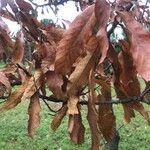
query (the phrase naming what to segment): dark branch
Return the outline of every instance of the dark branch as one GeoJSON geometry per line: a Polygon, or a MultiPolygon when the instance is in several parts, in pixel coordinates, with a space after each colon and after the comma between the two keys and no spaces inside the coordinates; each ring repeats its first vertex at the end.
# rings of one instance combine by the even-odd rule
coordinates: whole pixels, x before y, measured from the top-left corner
{"type": "MultiPolygon", "coordinates": [[[[136,97],[129,98],[120,100],[103,101],[96,102],[95,105],[109,104],[113,105],[111,104],[123,104],[132,103],[137,101],[142,102],[148,104],[150,104],[150,102],[145,100],[144,101],[144,97],[149,91],[150,93],[150,87],[148,88],[143,92],[142,93],[140,96],[136,97]]],[[[55,98],[56,97],[52,96],[47,97],[49,96],[44,96],[40,94],[39,96],[40,98],[45,99],[52,102],[59,103],[61,102],[65,104],[67,103],[67,100],[63,100],[55,98]]],[[[79,104],[83,105],[87,105],[88,103],[88,101],[80,101],[79,104]]]]}
{"type": "Polygon", "coordinates": [[[53,6],[62,5],[68,1],[73,1],[78,2],[81,0],[55,0],[53,1],[49,0],[49,2],[44,4],[40,4],[40,5],[36,3],[32,2],[34,1],[29,1],[36,7],[41,7],[55,5],[53,6]]]}

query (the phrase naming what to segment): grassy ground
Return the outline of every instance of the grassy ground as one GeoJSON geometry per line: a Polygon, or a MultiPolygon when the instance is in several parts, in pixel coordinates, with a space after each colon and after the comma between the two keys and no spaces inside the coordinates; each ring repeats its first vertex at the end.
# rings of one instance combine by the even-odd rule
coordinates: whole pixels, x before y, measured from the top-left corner
{"type": "MultiPolygon", "coordinates": [[[[49,111],[47,109],[44,104],[42,104],[41,121],[41,125],[39,129],[37,131],[36,135],[34,139],[29,138],[27,135],[27,122],[28,118],[27,111],[28,103],[29,102],[25,101],[22,103],[14,109],[4,113],[0,113],[0,150],[25,150],[23,149],[30,150],[89,150],[91,141],[90,136],[90,132],[88,124],[86,120],[86,112],[84,109],[82,112],[84,117],[83,119],[86,129],[86,134],[85,143],[80,146],[73,145],[69,140],[69,138],[67,134],[67,116],[64,120],[59,129],[55,132],[53,132],[50,128],[50,123],[53,117],[49,115],[49,111]]],[[[133,119],[131,123],[122,127],[119,131],[121,137],[120,146],[120,150],[136,150],[134,149],[143,150],[149,150],[150,148],[150,127],[148,126],[146,121],[138,114],[137,113],[137,118],[133,119]]],[[[117,119],[118,129],[122,124],[122,107],[120,106],[115,106],[115,113],[117,117],[117,119]]],[[[103,147],[104,144],[104,140],[101,141],[103,147]]],[[[150,108],[146,107],[149,111],[150,113],[150,108]]]]}

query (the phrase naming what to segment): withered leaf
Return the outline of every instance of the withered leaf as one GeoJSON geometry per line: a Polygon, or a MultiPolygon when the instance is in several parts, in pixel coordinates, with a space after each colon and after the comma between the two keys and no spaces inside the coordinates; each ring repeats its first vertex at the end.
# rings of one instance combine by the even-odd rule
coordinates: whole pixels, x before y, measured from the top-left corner
{"type": "Polygon", "coordinates": [[[24,100],[30,98],[33,94],[34,96],[34,92],[35,94],[41,85],[43,76],[42,73],[43,72],[39,69],[38,68],[35,72],[35,73],[34,77],[32,77],[28,80],[27,87],[26,87],[22,96],[23,101],[24,100]]]}
{"type": "Polygon", "coordinates": [[[1,83],[6,86],[6,87],[10,92],[11,87],[10,83],[8,79],[4,73],[2,72],[0,72],[0,83],[1,83]]]}
{"type": "Polygon", "coordinates": [[[77,104],[79,100],[80,99],[76,96],[72,95],[69,97],[68,103],[67,101],[67,106],[68,108],[67,113],[71,115],[74,115],[80,113],[78,111],[77,104]]]}
{"type": "Polygon", "coordinates": [[[70,137],[71,141],[75,144],[82,144],[84,141],[84,137],[85,129],[82,123],[82,120],[80,112],[79,114],[71,115],[69,115],[69,126],[68,130],[70,137]]]}
{"type": "MultiPolygon", "coordinates": [[[[121,59],[120,60],[121,63],[119,63],[119,61],[116,55],[117,55],[113,49],[112,46],[110,50],[111,55],[109,54],[110,58],[111,56],[112,65],[114,69],[114,73],[115,77],[114,85],[116,92],[117,96],[120,100],[125,99],[127,99],[131,97],[138,96],[140,95],[140,85],[138,80],[137,77],[135,69],[133,65],[133,59],[131,55],[130,56],[130,51],[128,51],[128,49],[123,48],[124,51],[123,51],[119,54],[121,59]],[[131,74],[127,77],[124,77],[128,74],[131,74]],[[128,60],[125,59],[128,58],[128,60]],[[126,82],[127,80],[127,84],[126,82]]],[[[135,101],[127,104],[123,104],[124,112],[124,120],[127,124],[128,123],[130,122],[132,117],[136,117],[135,116],[134,110],[135,110],[142,114],[143,117],[149,122],[148,114],[141,103],[137,101],[135,103],[135,101]]]]}
{"type": "Polygon", "coordinates": [[[88,102],[88,113],[87,117],[89,124],[91,132],[91,136],[92,142],[91,150],[99,150],[99,143],[100,137],[98,127],[98,114],[96,108],[95,109],[96,94],[94,89],[95,85],[94,81],[94,77],[93,68],[90,72],[89,81],[89,86],[90,92],[88,102]]]}
{"type": "Polygon", "coordinates": [[[83,85],[87,84],[88,79],[89,75],[89,73],[92,67],[95,65],[99,58],[100,54],[97,48],[93,53],[91,53],[87,52],[87,55],[78,62],[75,69],[71,75],[70,74],[69,81],[70,81],[67,86],[67,91],[68,95],[76,94],[80,89],[83,85]]]}
{"type": "Polygon", "coordinates": [[[11,59],[12,63],[17,64],[21,63],[23,59],[24,55],[24,41],[23,43],[24,39],[23,34],[22,32],[18,32],[17,35],[15,44],[13,53],[12,54],[12,58],[11,59]]]}
{"type": "Polygon", "coordinates": [[[40,123],[40,113],[41,109],[39,99],[36,93],[32,96],[31,95],[30,102],[28,110],[29,119],[28,122],[28,133],[30,137],[33,137],[35,133],[35,129],[39,127],[40,123]]]}
{"type": "MultiPolygon", "coordinates": [[[[56,53],[56,44],[54,43],[52,43],[52,45],[49,43],[40,43],[36,45],[37,49],[37,50],[38,51],[34,52],[34,54],[36,53],[40,59],[42,59],[42,65],[41,63],[42,70],[45,74],[47,71],[54,71],[54,65],[56,53]]],[[[51,40],[47,39],[50,41],[53,41],[51,40]]]]}
{"type": "MultiPolygon", "coordinates": [[[[111,142],[115,135],[116,131],[116,125],[115,118],[112,107],[111,105],[99,105],[99,119],[98,123],[99,127],[100,130],[107,142],[111,142]]],[[[111,90],[110,85],[109,83],[109,87],[105,88],[105,86],[102,86],[101,93],[102,93],[101,97],[100,95],[98,96],[99,102],[104,101],[111,101],[111,90]]]]}
{"type": "Polygon", "coordinates": [[[27,81],[22,84],[18,89],[11,93],[4,105],[3,105],[1,109],[0,107],[0,111],[6,111],[13,108],[18,105],[21,101],[21,99],[26,88],[27,88],[28,84],[28,78],[27,81]]]}
{"type": "Polygon", "coordinates": [[[86,44],[92,35],[92,27],[94,27],[95,23],[95,16],[93,16],[93,12],[94,8],[93,6],[94,5],[90,6],[78,16],[76,18],[72,23],[70,26],[69,30],[67,30],[64,34],[63,38],[59,43],[59,45],[57,49],[56,57],[55,68],[56,72],[63,74],[63,75],[70,74],[72,66],[72,65],[75,61],[84,51],[84,44],[86,44]]]}
{"type": "Polygon", "coordinates": [[[62,76],[59,74],[57,74],[53,71],[48,71],[48,73],[47,71],[45,75],[46,79],[46,83],[48,87],[58,99],[63,97],[63,95],[64,95],[62,90],[63,80],[62,76]]]}
{"type": "Polygon", "coordinates": [[[23,0],[15,0],[17,4],[22,11],[28,12],[32,10],[33,10],[33,8],[31,4],[23,0]]]}
{"type": "Polygon", "coordinates": [[[67,105],[66,105],[62,106],[62,107],[56,114],[51,124],[51,128],[54,130],[56,130],[60,125],[63,119],[66,114],[67,110],[67,105]]]}
{"type": "Polygon", "coordinates": [[[109,45],[107,35],[107,23],[109,19],[111,10],[111,8],[109,4],[109,3],[106,2],[106,0],[96,0],[95,7],[95,14],[98,24],[99,30],[96,36],[97,36],[97,38],[99,42],[99,47],[102,54],[101,55],[100,63],[103,62],[104,58],[105,59],[109,45]]]}
{"type": "Polygon", "coordinates": [[[146,31],[142,25],[138,22],[127,12],[118,12],[120,16],[121,16],[127,27],[128,32],[127,35],[130,41],[131,47],[130,46],[130,51],[133,57],[134,63],[134,64],[136,67],[137,72],[147,81],[150,81],[150,71],[149,73],[150,67],[150,61],[149,56],[150,58],[150,53],[149,49],[150,45],[149,41],[150,39],[150,33],[146,31]]]}

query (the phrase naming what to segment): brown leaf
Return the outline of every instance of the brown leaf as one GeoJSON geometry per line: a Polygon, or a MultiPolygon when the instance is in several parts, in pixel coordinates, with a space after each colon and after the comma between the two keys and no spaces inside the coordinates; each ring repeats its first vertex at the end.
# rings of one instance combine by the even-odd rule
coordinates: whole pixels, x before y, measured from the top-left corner
{"type": "Polygon", "coordinates": [[[42,59],[42,65],[41,63],[42,70],[45,74],[47,71],[54,71],[54,65],[56,53],[56,45],[54,42],[52,45],[48,43],[40,43],[35,46],[37,46],[37,50],[38,51],[34,52],[34,56],[35,54],[38,55],[39,58],[42,59]]]}
{"type": "Polygon", "coordinates": [[[21,0],[15,0],[17,4],[22,11],[28,12],[32,10],[33,10],[33,8],[31,4],[23,0],[19,1],[21,0]]]}
{"type": "Polygon", "coordinates": [[[46,35],[49,42],[51,43],[51,41],[54,41],[57,45],[58,43],[63,37],[63,35],[65,31],[64,29],[55,27],[51,25],[50,25],[45,29],[46,31],[46,35]]]}
{"type": "Polygon", "coordinates": [[[59,43],[59,45],[57,49],[55,66],[56,72],[63,74],[63,75],[70,74],[72,66],[72,65],[79,56],[85,52],[84,47],[84,46],[88,41],[92,35],[93,33],[93,28],[95,25],[96,21],[95,17],[93,13],[94,8],[93,5],[89,7],[84,11],[74,20],[70,26],[69,30],[67,30],[64,34],[63,38],[59,43]]]}
{"type": "Polygon", "coordinates": [[[56,130],[60,125],[62,121],[66,114],[67,110],[67,105],[64,105],[56,114],[51,124],[51,126],[52,130],[56,130]]]}
{"type": "Polygon", "coordinates": [[[98,127],[97,129],[98,123],[98,115],[97,111],[95,107],[96,95],[94,88],[95,86],[94,79],[94,75],[93,70],[91,70],[89,80],[89,87],[90,91],[88,103],[88,113],[87,117],[89,124],[91,132],[91,136],[92,144],[91,150],[99,150],[99,143],[100,137],[98,127]]]}
{"type": "Polygon", "coordinates": [[[78,62],[75,69],[71,75],[70,74],[69,81],[70,81],[67,86],[67,91],[68,95],[76,95],[77,92],[81,89],[83,85],[87,84],[88,79],[89,75],[89,73],[91,69],[95,64],[98,60],[100,55],[99,50],[100,49],[97,49],[92,53],[87,52],[87,55],[78,62]]]}
{"type": "Polygon", "coordinates": [[[105,59],[109,45],[107,35],[107,23],[109,19],[111,10],[111,8],[109,4],[110,3],[108,3],[104,0],[96,0],[95,7],[95,14],[98,24],[99,30],[96,36],[97,36],[97,38],[99,42],[99,46],[102,54],[100,55],[102,55],[100,61],[100,63],[103,62],[104,58],[105,59]]]}
{"type": "Polygon", "coordinates": [[[46,38],[42,31],[39,29],[40,25],[41,25],[36,18],[31,15],[27,13],[18,12],[17,14],[18,16],[19,21],[21,21],[24,27],[25,27],[29,30],[26,30],[35,40],[39,42],[39,37],[43,36],[42,37],[42,38],[45,42],[46,39],[44,38],[46,38]]]}
{"type": "Polygon", "coordinates": [[[2,72],[0,72],[0,83],[1,83],[6,86],[6,87],[10,92],[11,87],[10,83],[8,79],[4,73],[2,72]]]}
{"type": "Polygon", "coordinates": [[[118,56],[118,60],[122,68],[122,71],[120,75],[120,80],[122,84],[126,85],[133,80],[134,76],[136,76],[136,71],[134,66],[133,65],[133,59],[131,54],[129,50],[130,50],[130,46],[128,42],[126,41],[120,41],[120,43],[122,50],[119,54],[118,56]]]}
{"type": "MultiPolygon", "coordinates": [[[[99,127],[100,130],[107,142],[111,142],[115,135],[116,131],[116,122],[115,122],[116,120],[114,115],[113,110],[111,105],[105,105],[101,104],[103,105],[99,105],[99,119],[98,123],[99,127]]],[[[111,101],[111,90],[110,85],[109,83],[109,88],[104,86],[103,85],[101,91],[102,95],[100,97],[100,95],[98,96],[99,102],[104,101],[111,101]]]]}
{"type": "MultiPolygon", "coordinates": [[[[128,50],[128,48],[126,49],[123,47],[123,51],[120,54],[118,64],[117,63],[118,58],[117,57],[111,58],[116,60],[113,61],[116,62],[112,64],[115,69],[114,68],[116,78],[114,84],[117,95],[117,96],[120,100],[125,99],[127,99],[131,97],[139,96],[141,92],[140,91],[140,86],[136,73],[135,68],[133,65],[133,60],[132,56],[128,50]],[[131,74],[127,77],[125,77],[129,74],[131,74]]],[[[126,123],[130,122],[132,117],[135,117],[134,109],[135,110],[142,114],[142,115],[148,122],[149,124],[149,117],[147,111],[146,111],[141,103],[137,101],[135,103],[135,101],[127,104],[123,104],[124,110],[124,119],[126,123]]],[[[111,49],[111,53],[112,53],[116,54],[113,51],[113,49],[111,49]]],[[[121,46],[125,46],[126,45],[123,45],[121,46]]]]}
{"type": "Polygon", "coordinates": [[[29,106],[28,111],[29,118],[28,123],[28,132],[29,136],[33,138],[33,137],[35,133],[35,129],[39,127],[40,123],[40,113],[41,109],[39,99],[37,95],[38,94],[35,94],[31,97],[29,106]]]}
{"type": "Polygon", "coordinates": [[[26,88],[27,88],[28,84],[28,78],[27,81],[22,84],[18,89],[11,93],[4,105],[3,105],[1,109],[0,107],[0,111],[6,111],[13,108],[18,105],[21,101],[21,99],[26,88]]]}
{"type": "Polygon", "coordinates": [[[10,30],[9,31],[8,27],[5,22],[1,19],[0,20],[0,36],[1,44],[4,50],[9,47],[12,48],[14,48],[14,43],[11,38],[9,34],[10,30]]]}
{"type": "Polygon", "coordinates": [[[99,79],[95,79],[95,83],[99,85],[105,89],[107,91],[108,90],[109,92],[110,86],[110,79],[106,77],[102,77],[102,75],[99,79]]]}
{"type": "Polygon", "coordinates": [[[130,41],[131,47],[130,46],[130,51],[133,57],[134,63],[134,64],[136,67],[137,72],[147,81],[150,81],[150,71],[149,73],[150,67],[150,61],[149,56],[150,58],[150,53],[149,49],[150,45],[149,41],[150,39],[150,33],[145,30],[143,26],[132,17],[129,13],[125,12],[119,12],[120,17],[121,16],[125,23],[129,32],[128,31],[127,35],[130,41]]]}
{"type": "Polygon", "coordinates": [[[85,129],[82,123],[82,120],[80,112],[79,114],[71,115],[69,115],[69,126],[68,130],[70,137],[71,141],[75,144],[82,144],[84,141],[84,137],[85,129]]]}
{"type": "Polygon", "coordinates": [[[57,74],[53,71],[48,71],[48,73],[47,71],[45,75],[46,79],[46,83],[48,87],[58,99],[63,97],[64,94],[62,90],[63,80],[62,76],[58,74],[57,74]]]}
{"type": "Polygon", "coordinates": [[[78,111],[77,104],[79,100],[80,99],[76,96],[72,95],[71,97],[70,95],[67,105],[68,108],[67,113],[71,115],[74,115],[80,113],[78,111]]]}
{"type": "Polygon", "coordinates": [[[1,9],[0,12],[0,16],[1,16],[12,21],[16,21],[14,19],[7,10],[5,10],[1,9]]]}
{"type": "Polygon", "coordinates": [[[24,49],[23,40],[24,42],[23,33],[21,32],[19,32],[17,33],[16,42],[14,47],[14,51],[13,51],[11,60],[14,64],[18,64],[22,62],[24,55],[24,49]]]}
{"type": "Polygon", "coordinates": [[[42,71],[39,69],[35,71],[35,73],[34,77],[31,77],[28,82],[27,84],[28,84],[25,90],[24,91],[23,95],[22,96],[23,101],[24,100],[30,98],[33,94],[34,96],[34,92],[35,94],[40,87],[42,82],[43,74],[42,76],[42,71]]]}

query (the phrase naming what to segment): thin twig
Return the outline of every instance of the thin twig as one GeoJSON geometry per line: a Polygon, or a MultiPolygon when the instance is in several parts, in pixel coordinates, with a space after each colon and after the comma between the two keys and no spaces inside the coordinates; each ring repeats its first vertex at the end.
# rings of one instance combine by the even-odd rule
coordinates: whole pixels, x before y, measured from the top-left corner
{"type": "MultiPolygon", "coordinates": [[[[125,104],[138,101],[141,102],[148,104],[150,104],[150,103],[149,101],[145,101],[144,98],[145,95],[149,92],[150,92],[150,87],[148,88],[144,91],[142,92],[140,96],[138,96],[130,98],[119,100],[103,101],[95,102],[95,105],[99,105],[106,104],[104,105],[109,104],[107,105],[112,104],[110,105],[115,104],[125,104]]],[[[64,102],[62,103],[67,103],[67,101],[55,98],[54,96],[44,96],[40,94],[39,96],[40,98],[45,99],[49,101],[51,101],[57,103],[64,102]]],[[[87,105],[88,103],[88,101],[79,101],[78,103],[82,105],[87,105]]]]}

